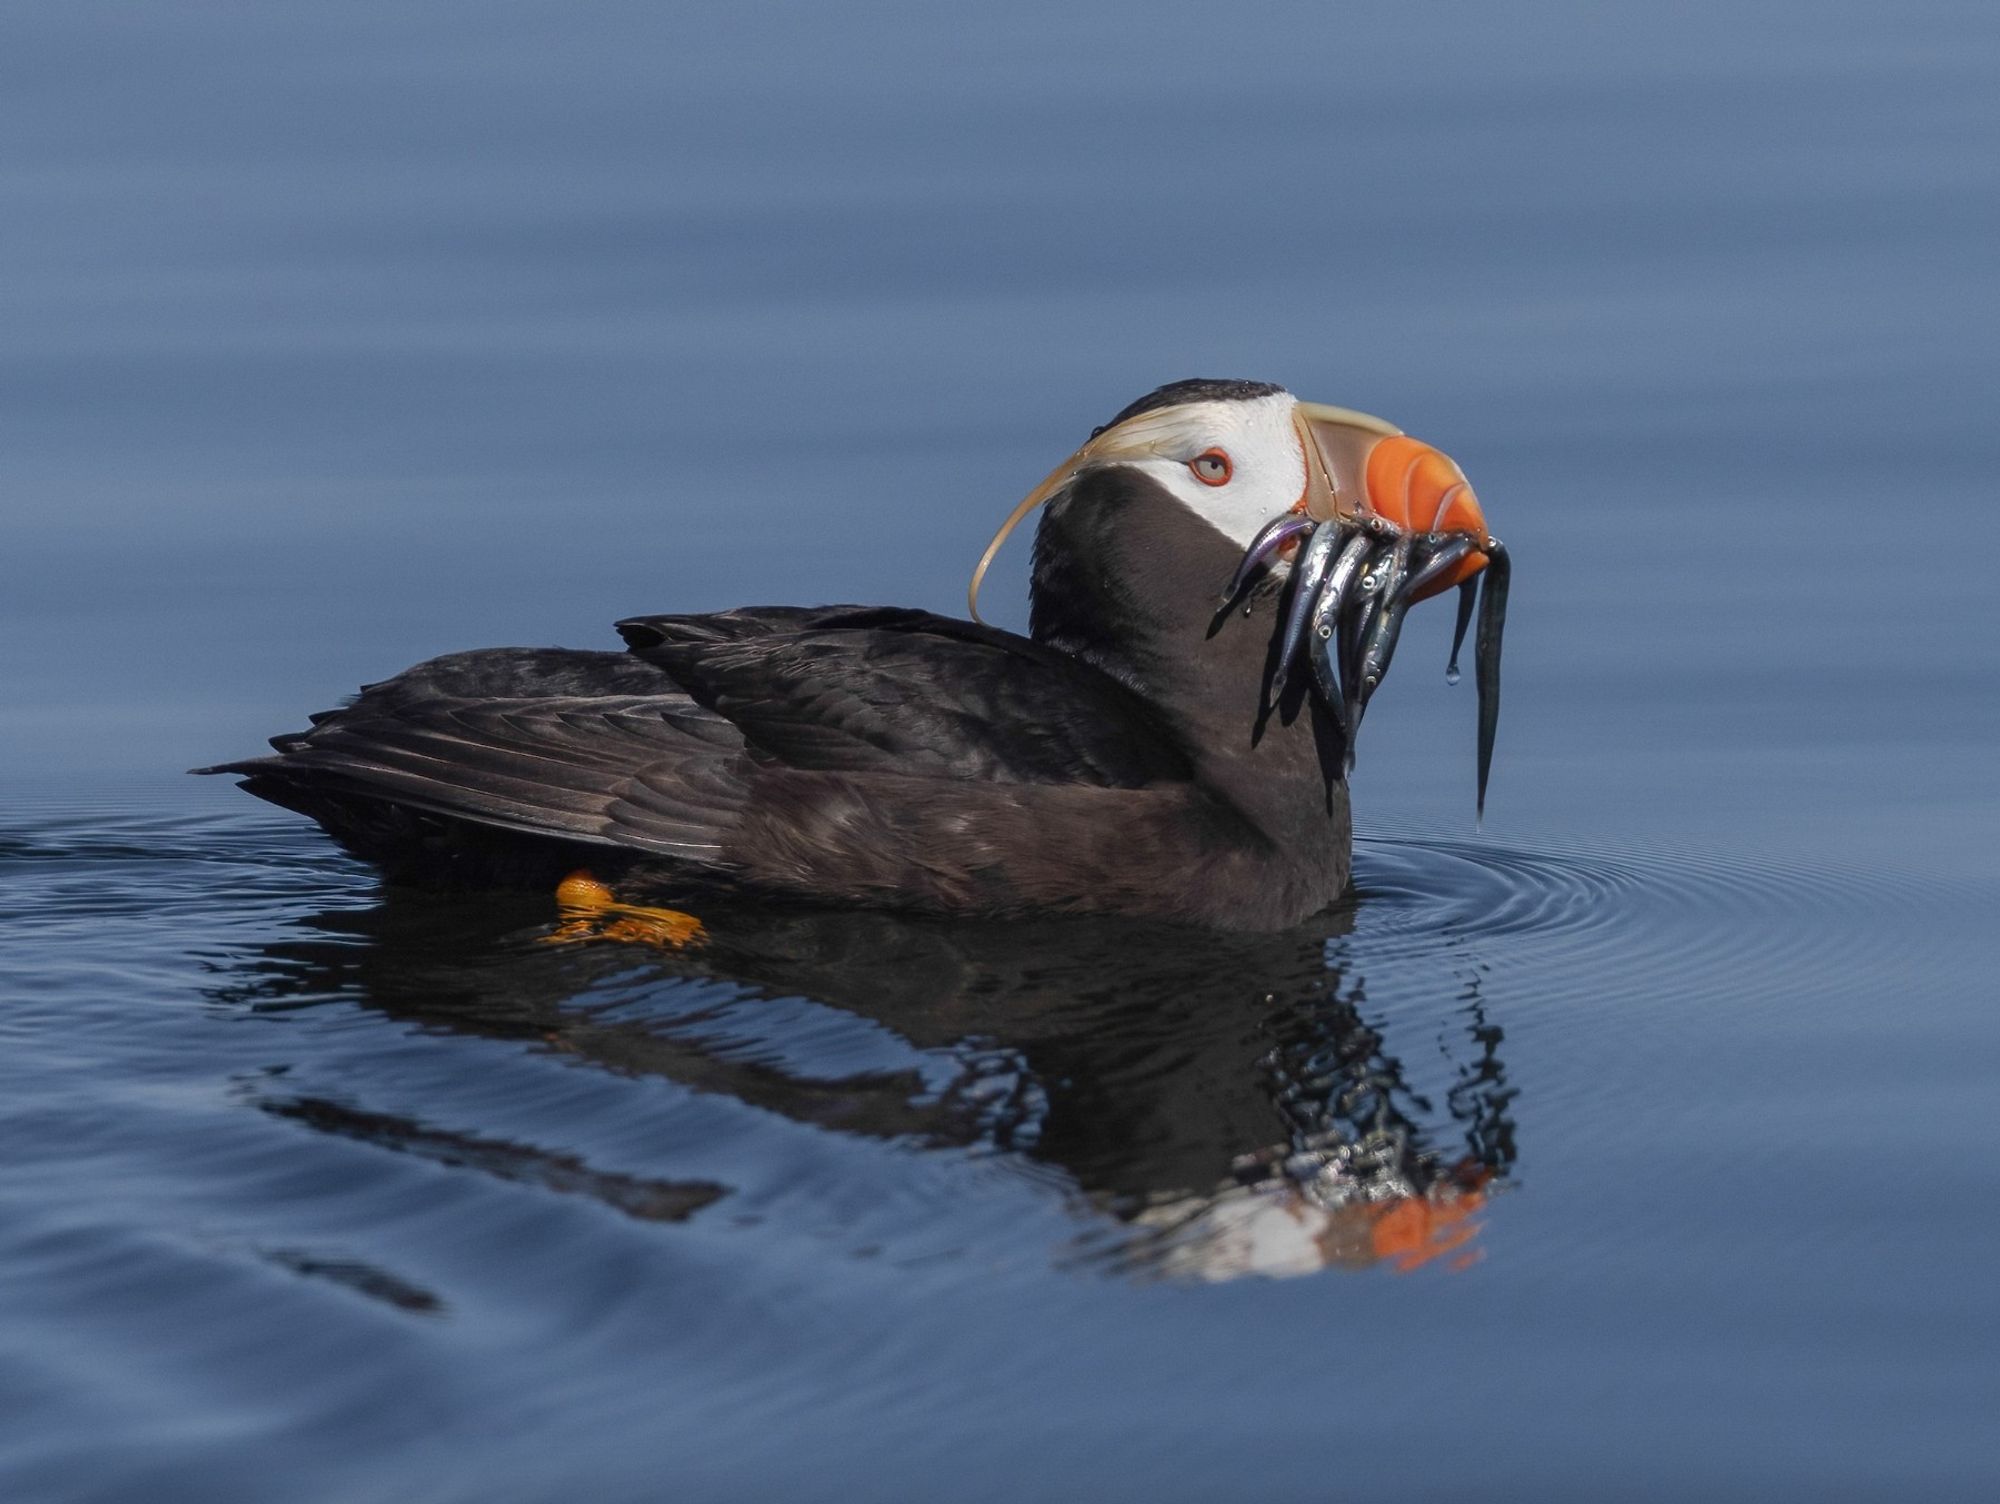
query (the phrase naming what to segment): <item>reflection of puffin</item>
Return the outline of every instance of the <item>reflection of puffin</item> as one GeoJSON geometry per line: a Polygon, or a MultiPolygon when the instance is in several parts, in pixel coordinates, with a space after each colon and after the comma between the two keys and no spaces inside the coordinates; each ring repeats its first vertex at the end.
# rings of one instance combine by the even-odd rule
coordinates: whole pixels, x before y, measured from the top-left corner
{"type": "MultiPolygon", "coordinates": [[[[1027,918],[998,923],[758,909],[712,911],[709,944],[683,953],[625,945],[548,945],[540,901],[398,892],[371,909],[321,915],[306,936],[267,947],[230,1003],[348,997],[427,1027],[529,1040],[620,1077],[660,1077],[825,1131],[941,1148],[982,1143],[1059,1170],[1093,1225],[1083,1242],[1133,1272],[1212,1278],[1389,1261],[1403,1266],[1458,1249],[1471,1235],[1486,1181],[1512,1164],[1511,1090],[1473,999],[1455,1083],[1438,1103],[1425,1097],[1356,1005],[1360,984],[1326,959],[1349,923],[1345,909],[1278,936],[1240,937],[1132,922],[1027,918]],[[900,1042],[854,1051],[854,1019],[900,1042]],[[745,999],[786,1000],[787,1007],[729,1008],[718,981],[745,999]]],[[[618,1210],[660,1221],[726,1197],[737,1215],[746,1191],[712,1182],[608,1176],[560,1145],[535,1146],[506,1115],[468,1118],[464,1102],[399,1101],[395,1117],[374,1111],[363,1086],[357,1103],[291,1096],[285,1078],[258,1097],[264,1110],[308,1128],[396,1148],[507,1179],[609,1200],[618,1210]]]]}
{"type": "MultiPolygon", "coordinates": [[[[1241,929],[1282,928],[1326,907],[1347,885],[1351,847],[1341,716],[1297,674],[1270,705],[1282,565],[1242,602],[1251,618],[1219,631],[1215,593],[1264,526],[1287,512],[1382,519],[1373,464],[1388,426],[1256,383],[1197,381],[1166,386],[1124,410],[1029,498],[1048,505],[1035,542],[1031,638],[905,608],[773,608],[625,620],[626,653],[501,648],[440,657],[372,687],[304,732],[275,738],[276,754],[203,771],[241,773],[250,792],[308,814],[394,880],[483,886],[544,885],[585,864],[628,896],[716,893],[973,914],[1037,910],[1157,916],[1241,929]]],[[[1429,446],[1392,437],[1404,514],[1456,540],[1455,570],[1411,585],[1410,598],[1444,588],[1480,566],[1483,523],[1461,475],[1429,446]]]]}

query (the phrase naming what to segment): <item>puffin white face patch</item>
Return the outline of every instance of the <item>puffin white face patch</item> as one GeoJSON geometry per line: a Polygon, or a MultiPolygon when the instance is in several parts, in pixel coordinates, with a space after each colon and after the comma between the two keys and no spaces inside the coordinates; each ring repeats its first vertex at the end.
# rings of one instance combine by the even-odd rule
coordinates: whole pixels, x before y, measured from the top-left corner
{"type": "Polygon", "coordinates": [[[977,601],[983,577],[1012,530],[1038,507],[1063,494],[1084,473],[1110,466],[1128,467],[1155,480],[1169,497],[1239,548],[1247,548],[1265,524],[1307,498],[1307,461],[1295,419],[1300,404],[1283,390],[1256,397],[1194,400],[1147,411],[1100,431],[1055,469],[1013,509],[982,553],[968,587],[968,607],[973,620],[981,620],[977,601]]]}
{"type": "Polygon", "coordinates": [[[1178,502],[1241,548],[1247,546],[1266,523],[1298,502],[1306,489],[1305,457],[1294,421],[1295,398],[1285,391],[1248,399],[1199,401],[1141,414],[1114,429],[1123,453],[1113,462],[1146,473],[1178,502]]]}

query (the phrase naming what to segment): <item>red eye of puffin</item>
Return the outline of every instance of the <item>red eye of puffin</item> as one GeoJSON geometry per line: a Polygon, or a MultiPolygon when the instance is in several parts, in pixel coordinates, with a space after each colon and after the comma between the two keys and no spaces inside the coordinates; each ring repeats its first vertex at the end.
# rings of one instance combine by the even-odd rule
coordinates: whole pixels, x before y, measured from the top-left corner
{"type": "Polygon", "coordinates": [[[1189,462],[1189,468],[1197,479],[1210,486],[1221,486],[1229,481],[1233,473],[1230,459],[1224,451],[1212,448],[1199,455],[1189,462]]]}

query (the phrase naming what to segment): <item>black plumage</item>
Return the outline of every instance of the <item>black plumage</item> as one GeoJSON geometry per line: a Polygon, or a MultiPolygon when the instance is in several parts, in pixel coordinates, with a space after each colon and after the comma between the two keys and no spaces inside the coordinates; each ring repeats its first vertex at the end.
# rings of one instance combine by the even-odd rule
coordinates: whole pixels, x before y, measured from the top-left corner
{"type": "Polygon", "coordinates": [[[636,616],[619,623],[626,653],[500,648],[438,658],[363,690],[351,704],[273,742],[275,755],[202,770],[241,774],[249,791],[310,815],[395,882],[534,885],[584,865],[630,897],[690,901],[704,892],[960,913],[1042,911],[1146,914],[1239,928],[1282,927],[1327,906],[1345,887],[1351,842],[1338,729],[1308,694],[1267,703],[1275,592],[1253,589],[1241,628],[1211,632],[1214,591],[1241,549],[1139,472],[1114,467],[1087,474],[1048,507],[1036,539],[1031,637],[911,609],[764,607],[701,615],[636,616]]]}

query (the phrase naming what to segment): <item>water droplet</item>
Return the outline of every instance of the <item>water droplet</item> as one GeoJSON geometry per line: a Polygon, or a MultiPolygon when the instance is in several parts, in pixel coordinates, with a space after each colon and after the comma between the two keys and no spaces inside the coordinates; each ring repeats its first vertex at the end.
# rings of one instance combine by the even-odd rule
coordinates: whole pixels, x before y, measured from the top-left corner
{"type": "Polygon", "coordinates": [[[1458,666],[1455,662],[1448,665],[1445,676],[1447,684],[1455,686],[1460,680],[1462,676],[1458,666]]]}

